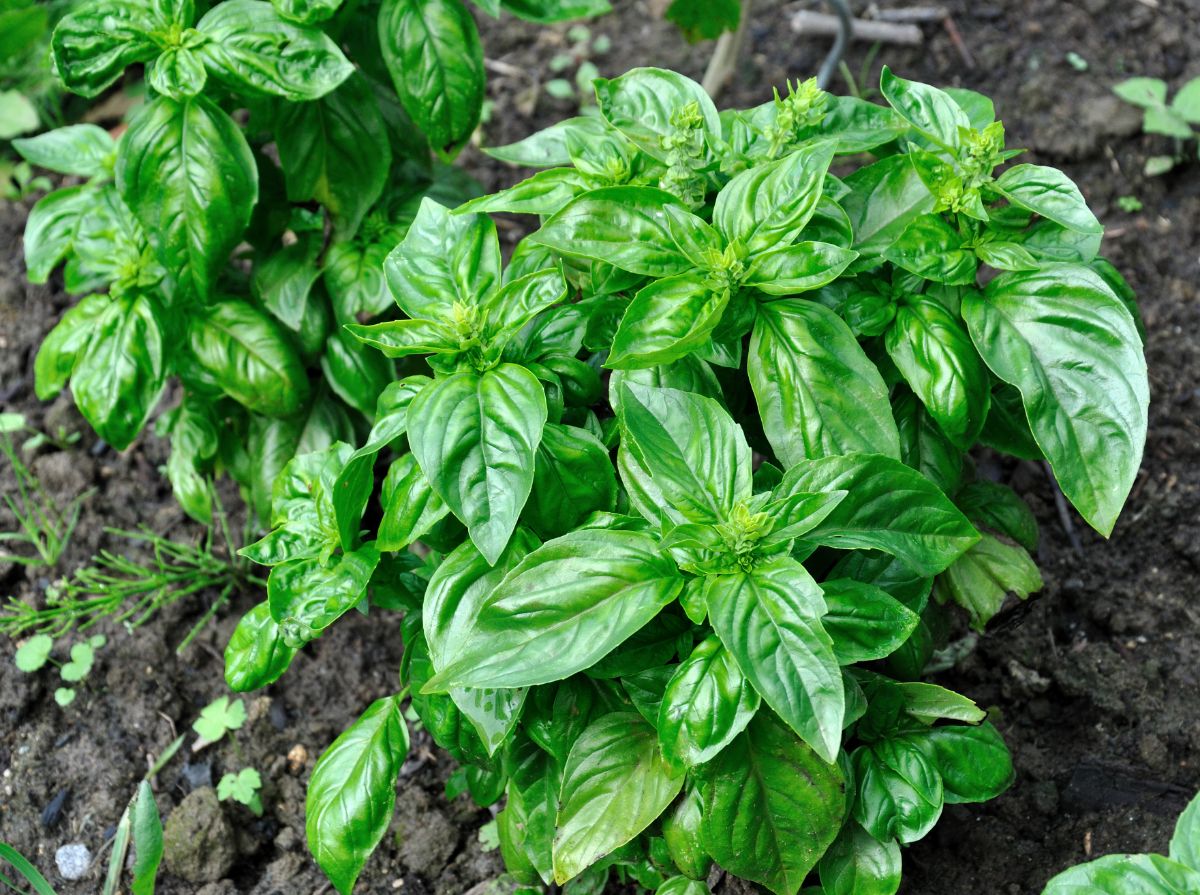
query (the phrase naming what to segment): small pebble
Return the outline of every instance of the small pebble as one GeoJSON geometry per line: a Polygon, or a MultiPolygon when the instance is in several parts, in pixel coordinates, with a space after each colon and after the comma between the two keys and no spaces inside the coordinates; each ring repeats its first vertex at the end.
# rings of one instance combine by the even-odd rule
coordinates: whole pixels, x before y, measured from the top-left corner
{"type": "Polygon", "coordinates": [[[64,789],[58,792],[47,804],[42,811],[40,820],[43,826],[49,828],[55,826],[61,818],[65,804],[70,794],[70,790],[64,789]]]}
{"type": "Polygon", "coordinates": [[[60,847],[55,854],[55,859],[58,870],[63,879],[69,881],[75,881],[83,878],[89,867],[92,856],[86,845],[79,843],[72,843],[60,847]]]}

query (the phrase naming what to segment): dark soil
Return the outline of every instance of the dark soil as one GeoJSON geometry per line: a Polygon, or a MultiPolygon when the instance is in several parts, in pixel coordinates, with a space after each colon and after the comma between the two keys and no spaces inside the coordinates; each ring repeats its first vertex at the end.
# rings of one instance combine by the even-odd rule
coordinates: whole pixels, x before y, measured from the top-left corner
{"type": "MultiPolygon", "coordinates": [[[[906,851],[904,892],[918,895],[1038,893],[1048,877],[1072,863],[1113,851],[1164,851],[1175,817],[1200,784],[1200,473],[1200,164],[1149,180],[1140,173],[1146,157],[1172,151],[1167,139],[1140,135],[1139,116],[1111,97],[1110,85],[1135,73],[1170,78],[1175,85],[1200,73],[1200,4],[1195,0],[954,0],[946,3],[975,64],[969,65],[942,24],[928,25],[921,48],[882,47],[866,82],[875,83],[882,62],[911,78],[978,89],[994,97],[1012,145],[1028,147],[1031,161],[1059,165],[1075,179],[1108,229],[1104,251],[1137,289],[1145,319],[1153,401],[1144,467],[1113,538],[1106,542],[1075,521],[1082,549],[1073,549],[1040,466],[1018,464],[1012,482],[1034,506],[1044,527],[1039,558],[1047,586],[1015,624],[989,633],[942,681],[991,708],[1013,752],[1019,777],[1010,791],[989,805],[950,807],[930,838],[906,851]],[[1141,200],[1144,210],[1127,214],[1116,201],[1129,194],[1141,200]],[[1065,59],[1070,50],[1090,64],[1082,73],[1065,59]]],[[[20,675],[10,662],[11,644],[0,648],[0,836],[23,851],[57,883],[53,851],[72,841],[100,850],[150,760],[224,690],[220,654],[236,620],[255,598],[242,595],[179,657],[174,649],[216,594],[167,610],[133,634],[112,626],[95,670],[71,707],[55,706],[53,674],[20,675]],[[43,810],[64,792],[66,802],[43,823],[43,810]]],[[[158,803],[165,817],[205,780],[248,765],[263,771],[266,814],[260,821],[236,805],[208,825],[234,859],[219,883],[203,887],[164,872],[161,894],[318,893],[324,885],[303,844],[304,783],[317,755],[373,699],[393,691],[400,650],[397,626],[349,616],[300,656],[280,683],[247,699],[251,720],[232,741],[174,761],[158,777],[158,803]]],[[[0,593],[34,601],[52,577],[74,570],[99,548],[128,549],[102,529],[144,524],[178,539],[199,536],[174,505],[159,471],[165,445],[148,435],[120,455],[96,443],[66,397],[44,406],[32,396],[32,352],[69,303],[60,289],[25,285],[19,237],[27,206],[0,204],[0,410],[17,410],[47,430],[63,425],[84,434],[67,452],[45,447],[31,463],[47,487],[64,501],[94,487],[71,545],[54,573],[0,565],[0,593]]],[[[459,894],[500,872],[499,858],[479,846],[477,829],[490,816],[462,798],[449,804],[441,793],[451,765],[419,734],[404,774],[394,823],[356,891],[459,894]]],[[[563,31],[509,21],[482,21],[488,57],[510,66],[492,74],[493,113],[483,137],[490,144],[508,143],[572,112],[571,105],[540,92],[551,55],[568,45],[563,31]]],[[[786,14],[807,4],[759,0],[738,75],[723,101],[746,106],[769,98],[771,86],[815,71],[827,40],[794,36],[786,14]]],[[[688,47],[639,0],[626,0],[618,13],[593,26],[613,39],[613,50],[594,60],[606,76],[643,63],[671,67],[699,78],[711,47],[688,47]]],[[[470,150],[462,161],[491,188],[510,184],[518,174],[470,150]]],[[[102,874],[97,861],[87,880],[60,885],[62,895],[97,892],[102,874]]],[[[848,61],[857,78],[869,47],[855,45],[848,61]]],[[[0,492],[12,493],[7,467],[0,471],[0,492]]],[[[0,531],[12,526],[0,509],[0,531]]]]}

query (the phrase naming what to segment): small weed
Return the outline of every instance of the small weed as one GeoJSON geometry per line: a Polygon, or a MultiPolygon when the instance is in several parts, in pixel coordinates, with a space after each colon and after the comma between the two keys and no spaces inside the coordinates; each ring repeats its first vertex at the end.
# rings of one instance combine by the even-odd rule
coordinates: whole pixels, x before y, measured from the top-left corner
{"type": "Polygon", "coordinates": [[[244,702],[239,699],[232,700],[227,696],[221,696],[202,710],[199,718],[193,725],[193,729],[206,743],[216,743],[227,733],[241,728],[247,717],[244,702]]]}
{"type": "Polygon", "coordinates": [[[611,39],[606,35],[598,35],[593,38],[591,30],[587,26],[577,24],[568,29],[567,36],[571,43],[570,49],[552,56],[547,67],[559,76],[544,83],[544,88],[551,97],[565,100],[576,99],[581,107],[592,104],[592,82],[601,75],[592,58],[606,54],[611,48],[611,39]],[[574,77],[565,77],[574,68],[574,77]]]}
{"type": "Polygon", "coordinates": [[[1142,211],[1144,207],[1142,202],[1135,196],[1129,195],[1118,197],[1117,202],[1118,207],[1123,211],[1127,213],[1136,213],[1142,211]]]}
{"type": "Polygon", "coordinates": [[[226,773],[218,783],[217,790],[218,798],[223,801],[232,799],[244,805],[257,816],[261,817],[263,813],[263,806],[260,794],[262,781],[258,771],[253,768],[245,768],[237,773],[226,773]]]}
{"type": "MultiPolygon", "coordinates": [[[[60,664],[51,657],[54,643],[52,638],[44,634],[37,634],[25,641],[17,650],[14,657],[15,666],[24,673],[35,673],[48,664],[56,666],[63,684],[79,684],[86,679],[94,667],[96,651],[106,645],[105,635],[95,635],[84,641],[77,642],[71,646],[68,661],[60,664]]],[[[63,686],[56,689],[54,697],[57,704],[64,708],[73,703],[76,697],[75,687],[63,686]]]]}

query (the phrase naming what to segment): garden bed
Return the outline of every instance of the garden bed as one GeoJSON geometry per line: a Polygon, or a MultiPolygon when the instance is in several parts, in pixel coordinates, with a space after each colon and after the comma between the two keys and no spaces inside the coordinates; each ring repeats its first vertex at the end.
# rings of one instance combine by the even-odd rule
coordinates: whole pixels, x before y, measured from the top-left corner
{"type": "MultiPolygon", "coordinates": [[[[974,67],[940,24],[928,26],[923,48],[882,48],[868,84],[884,61],[907,78],[979,89],[994,98],[1011,145],[1030,148],[1030,161],[1055,164],[1075,179],[1109,231],[1103,250],[1137,291],[1146,323],[1152,397],[1150,432],[1142,472],[1110,542],[1077,523],[1078,551],[1056,512],[1051,483],[1037,464],[1005,465],[1001,471],[1033,506],[1043,527],[1038,558],[1047,586],[1029,605],[998,619],[968,656],[939,680],[990,708],[1014,755],[1018,777],[1012,790],[988,805],[950,807],[931,837],[906,851],[904,892],[931,895],[977,892],[1036,893],[1053,873],[1092,854],[1164,850],[1177,813],[1200,785],[1200,537],[1200,164],[1151,180],[1141,174],[1145,157],[1163,152],[1163,138],[1140,136],[1140,116],[1110,95],[1110,84],[1133,73],[1177,78],[1199,74],[1200,23],[1189,0],[1128,3],[1115,0],[1015,0],[992,4],[948,2],[974,67]],[[1122,212],[1116,200],[1136,195],[1142,211],[1122,212]],[[1083,72],[1065,58],[1069,50],[1089,65],[1083,72]]],[[[151,760],[224,688],[220,652],[252,595],[239,596],[181,655],[173,652],[216,593],[167,610],[133,635],[113,626],[87,685],[68,709],[55,706],[50,674],[22,675],[5,656],[0,671],[0,835],[48,872],[62,843],[101,847],[151,760]],[[46,811],[65,792],[60,811],[46,811]]],[[[159,893],[313,893],[326,884],[304,847],[304,783],[317,755],[371,700],[395,690],[400,649],[399,626],[353,615],[303,652],[280,683],[246,699],[251,719],[235,739],[196,755],[184,751],[158,777],[158,804],[166,816],[209,774],[252,765],[264,774],[263,819],[236,805],[221,818],[195,812],[212,837],[192,870],[224,871],[209,889],[164,873],[159,893]]],[[[166,445],[147,434],[121,455],[98,445],[65,396],[46,406],[32,396],[32,353],[70,301],[59,289],[26,285],[19,238],[28,206],[0,205],[0,410],[23,412],[40,429],[77,429],[83,438],[66,452],[44,448],[31,465],[45,485],[63,501],[94,488],[56,575],[78,567],[100,548],[125,549],[103,529],[147,526],[172,538],[197,538],[159,472],[166,445]]],[[[403,773],[395,822],[358,886],[358,892],[461,893],[501,871],[498,853],[481,847],[477,830],[490,816],[462,797],[450,804],[441,793],[452,766],[420,733],[403,773]]],[[[571,112],[569,103],[539,92],[536,77],[550,78],[545,62],[565,43],[561,32],[509,20],[483,23],[488,57],[506,64],[492,73],[488,143],[511,142],[571,112]]],[[[768,98],[771,85],[814,71],[826,47],[822,40],[799,40],[786,28],[786,13],[802,5],[759,1],[737,77],[723,102],[745,106],[768,98]]],[[[689,47],[633,0],[593,27],[613,39],[612,51],[594,60],[606,76],[649,63],[699,77],[711,47],[689,47]]],[[[32,600],[52,575],[0,564],[0,594],[32,600]]],[[[510,184],[517,174],[471,150],[462,160],[490,189],[510,184]]],[[[99,861],[87,880],[60,886],[62,895],[98,891],[99,861]]],[[[857,77],[868,46],[855,45],[847,62],[857,77]]],[[[515,221],[500,233],[513,241],[521,233],[515,221]]],[[[7,468],[0,473],[0,492],[13,488],[7,468]]]]}

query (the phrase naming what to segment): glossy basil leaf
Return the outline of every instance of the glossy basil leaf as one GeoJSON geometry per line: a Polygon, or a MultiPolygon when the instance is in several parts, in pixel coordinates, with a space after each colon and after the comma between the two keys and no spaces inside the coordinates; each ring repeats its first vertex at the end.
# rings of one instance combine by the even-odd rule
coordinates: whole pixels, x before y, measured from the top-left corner
{"type": "Polygon", "coordinates": [[[994,182],[994,188],[1012,203],[1052,221],[1069,230],[1087,234],[1102,233],[1103,228],[1087,205],[1077,186],[1061,171],[1049,167],[1027,164],[1020,164],[1006,170],[994,182]]]}
{"type": "Polygon", "coordinates": [[[385,123],[377,100],[367,80],[359,74],[352,74],[333,91],[312,102],[284,102],[276,121],[275,140],[285,178],[288,200],[297,203],[316,200],[326,207],[333,216],[339,235],[352,236],[368,210],[381,195],[385,186],[392,156],[387,139],[385,123]]]}
{"type": "Polygon", "coordinates": [[[302,24],[316,24],[327,20],[335,14],[342,5],[342,0],[271,0],[275,9],[283,18],[302,24]]]}
{"type": "Polygon", "coordinates": [[[821,197],[825,176],[833,156],[835,143],[823,140],[811,143],[776,161],[750,168],[734,177],[718,194],[713,211],[713,223],[729,243],[740,242],[753,255],[793,242],[813,214],[821,197]]]}
{"type": "Polygon", "coordinates": [[[898,461],[881,455],[854,454],[801,462],[788,470],[776,493],[843,490],[849,493],[818,526],[805,536],[807,540],[841,549],[875,548],[896,556],[917,573],[928,577],[940,572],[965,553],[980,537],[962,513],[927,479],[898,461]]]}
{"type": "Polygon", "coordinates": [[[421,539],[435,524],[450,512],[449,507],[433,490],[412,454],[406,453],[394,461],[388,469],[381,487],[381,500],[383,515],[378,527],[377,546],[381,551],[398,551],[421,539]]]}
{"type": "Polygon", "coordinates": [[[900,885],[902,861],[899,843],[894,839],[879,841],[854,821],[845,825],[833,844],[821,859],[818,867],[823,895],[895,895],[900,885]]]}
{"type": "Polygon", "coordinates": [[[1200,871],[1155,854],[1143,855],[1112,854],[1069,869],[1051,878],[1042,895],[1075,895],[1079,893],[1106,895],[1184,895],[1200,888],[1200,871]]]}
{"type": "Polygon", "coordinates": [[[685,876],[676,876],[668,879],[655,889],[655,895],[708,895],[711,891],[705,883],[697,880],[692,880],[685,876]]]}
{"type": "Polygon", "coordinates": [[[94,294],[83,298],[80,302],[67,310],[39,346],[34,361],[35,394],[42,401],[50,400],[58,394],[67,383],[80,355],[90,344],[95,334],[95,327],[105,315],[112,301],[108,295],[94,294]]]}
{"type": "Polygon", "coordinates": [[[335,394],[351,407],[365,414],[369,414],[374,410],[378,397],[393,377],[392,365],[379,354],[364,350],[356,338],[341,329],[334,331],[326,341],[320,364],[326,381],[335,394]]]}
{"type": "Polygon", "coordinates": [[[369,545],[334,558],[327,566],[318,559],[305,559],[288,562],[273,568],[268,580],[268,599],[272,616],[278,624],[287,645],[297,648],[320,636],[321,632],[363,599],[371,576],[379,560],[378,550],[369,545]]]}
{"type": "Polygon", "coordinates": [[[765,432],[779,459],[788,467],[802,460],[854,452],[868,452],[900,457],[898,434],[889,407],[887,386],[847,326],[834,312],[816,303],[796,299],[764,303],[759,309],[750,343],[748,370],[765,432]]]}
{"type": "Polygon", "coordinates": [[[667,162],[668,151],[663,140],[676,134],[680,114],[693,105],[700,121],[701,132],[708,138],[719,137],[722,130],[718,113],[709,95],[699,84],[675,72],[653,68],[636,68],[615,79],[597,79],[594,84],[598,106],[604,118],[645,153],[663,162],[667,162]]]}
{"type": "Polygon", "coordinates": [[[399,319],[368,325],[347,324],[346,331],[365,344],[380,351],[388,358],[401,358],[413,355],[445,353],[452,353],[458,349],[459,343],[450,328],[437,322],[421,319],[399,319]]]}
{"type": "Polygon", "coordinates": [[[922,278],[950,285],[974,284],[976,278],[977,262],[973,251],[964,247],[964,237],[939,215],[921,215],[909,223],[898,237],[882,254],[885,259],[922,278]]]}
{"type": "Polygon", "coordinates": [[[23,239],[27,277],[31,283],[46,283],[55,267],[69,255],[80,218],[94,207],[95,193],[83,186],[59,189],[41,198],[34,206],[27,219],[23,239]]]}
{"type": "Polygon", "coordinates": [[[902,461],[938,486],[945,494],[952,494],[957,490],[963,475],[963,453],[948,438],[919,399],[908,388],[901,388],[893,401],[893,412],[900,437],[902,461]]]}
{"type": "Polygon", "coordinates": [[[547,543],[522,560],[486,600],[456,659],[428,684],[432,693],[440,687],[520,687],[557,681],[592,665],[641,628],[678,595],[684,583],[673,562],[659,551],[655,537],[641,532],[583,528],[547,543]]]}
{"type": "Polygon", "coordinates": [[[918,157],[910,154],[899,154],[886,157],[847,176],[844,181],[851,192],[839,201],[849,218],[854,235],[854,249],[860,253],[860,262],[866,264],[879,257],[904,231],[912,221],[933,211],[935,199],[921,176],[918,157]]]}
{"type": "Polygon", "coordinates": [[[841,665],[884,659],[902,645],[919,623],[921,617],[879,587],[847,578],[825,580],[820,584],[829,610],[821,621],[832,641],[834,653],[841,665]]]}
{"type": "Polygon", "coordinates": [[[1027,248],[1017,243],[1001,241],[980,242],[976,245],[974,251],[980,261],[998,270],[1033,270],[1040,267],[1040,263],[1027,248]]]}
{"type": "Polygon", "coordinates": [[[242,617],[230,638],[224,653],[225,665],[224,676],[227,684],[234,692],[244,692],[262,688],[276,681],[288,668],[297,651],[286,644],[279,626],[271,615],[269,602],[264,601],[253,608],[242,617]]]}
{"type": "Polygon", "coordinates": [[[1169,854],[1170,858],[1200,872],[1200,800],[1194,797],[1178,818],[1170,844],[1169,854]]]}
{"type": "Polygon", "coordinates": [[[232,249],[240,242],[257,198],[258,178],[256,163],[240,127],[227,114],[203,96],[181,102],[161,95],[136,111],[120,144],[115,173],[120,193],[150,237],[160,261],[183,294],[203,300],[210,295],[232,249]]]}
{"type": "Polygon", "coordinates": [[[486,319],[485,330],[492,340],[505,342],[519,333],[523,327],[543,311],[563,300],[567,296],[568,287],[560,267],[554,266],[510,280],[498,289],[485,295],[479,303],[482,312],[486,319]]]}
{"type": "Polygon", "coordinates": [[[706,577],[703,594],[712,626],[748,680],[780,717],[825,760],[833,761],[840,747],[845,695],[831,639],[820,623],[826,607],[820,588],[800,564],[788,558],[757,566],[751,571],[706,577]]]}
{"type": "Polygon", "coordinates": [[[349,895],[367,860],[383,837],[393,813],[399,772],[409,750],[409,737],[398,697],[391,696],[376,701],[326,749],[316,764],[308,783],[305,812],[307,841],[315,860],[341,895],[349,895]]]}
{"type": "Polygon", "coordinates": [[[987,623],[1002,607],[1009,593],[1014,593],[1021,601],[1042,588],[1043,582],[1036,565],[1024,548],[1006,543],[985,532],[981,540],[949,566],[939,578],[936,587],[938,592],[967,610],[975,630],[983,630],[987,623]]]}
{"type": "Polygon", "coordinates": [[[617,504],[617,483],[609,452],[595,436],[578,427],[547,423],[535,457],[534,483],[521,519],[543,538],[557,537],[577,528],[592,512],[614,512],[617,504]]]}
{"type": "Polygon", "coordinates": [[[466,203],[461,210],[472,213],[490,213],[505,212],[519,214],[551,215],[593,186],[592,179],[572,169],[554,169],[540,172],[516,185],[493,194],[483,196],[466,203]]]}
{"type": "Polygon", "coordinates": [[[437,150],[450,151],[466,141],[478,123],[484,97],[485,76],[482,49],[478,32],[471,14],[460,0],[384,0],[379,10],[378,29],[382,57],[404,109],[437,150]]]}
{"type": "Polygon", "coordinates": [[[846,807],[845,779],[837,764],[826,762],[766,709],[760,710],[745,731],[698,773],[703,800],[702,839],[706,850],[726,871],[762,884],[776,895],[794,895],[837,835],[846,807]]]}
{"type": "Polygon", "coordinates": [[[732,656],[717,637],[709,637],[696,646],[687,660],[678,665],[665,689],[656,724],[664,756],[673,764],[679,763],[691,767],[712,760],[730,741],[744,730],[760,705],[760,697],[743,675],[732,656]]]}
{"type": "Polygon", "coordinates": [[[992,529],[1012,539],[1032,553],[1037,550],[1039,535],[1037,520],[1029,506],[1010,487],[986,480],[980,480],[967,484],[955,497],[955,502],[964,513],[977,524],[992,529]]]}
{"type": "Polygon", "coordinates": [[[277,323],[248,302],[227,298],[197,312],[190,322],[188,334],[191,351],[198,365],[210,374],[225,393],[252,411],[280,418],[294,414],[303,406],[309,395],[308,381],[299,356],[277,323]]]}
{"type": "Polygon", "coordinates": [[[989,283],[983,294],[967,295],[962,309],[971,337],[986,363],[1000,379],[1019,388],[1032,432],[1050,463],[1065,495],[1093,528],[1108,537],[1134,480],[1141,460],[1147,424],[1148,387],[1145,360],[1133,318],[1100,277],[1085,267],[1059,264],[1039,271],[1003,274],[989,283]]]}
{"type": "Polygon", "coordinates": [[[160,417],[156,427],[157,435],[169,434],[171,441],[171,452],[166,465],[166,473],[176,499],[189,516],[204,525],[212,524],[213,492],[209,472],[219,447],[217,422],[210,408],[186,396],[176,408],[160,417]]]}
{"type": "Polygon", "coordinates": [[[565,765],[553,855],[554,880],[560,884],[570,880],[604,856],[637,836],[668,807],[682,788],[683,774],[672,770],[660,755],[655,730],[637,713],[613,713],[602,716],[586,728],[573,747],[565,765]]]}
{"type": "Polygon", "coordinates": [[[640,290],[629,305],[614,337],[612,351],[605,365],[614,369],[632,369],[652,367],[669,362],[692,352],[704,345],[720,321],[729,300],[729,291],[725,289],[715,291],[705,278],[693,273],[657,280],[640,290]]]}
{"type": "Polygon", "coordinates": [[[160,52],[152,36],[159,29],[169,27],[172,22],[164,19],[153,5],[139,0],[104,1],[82,4],[63,17],[55,27],[51,41],[51,48],[55,70],[69,91],[88,97],[96,97],[115,82],[129,65],[154,59],[160,52]]]}
{"type": "Polygon", "coordinates": [[[670,388],[652,388],[631,382],[622,382],[619,412],[623,430],[628,436],[630,449],[672,507],[691,521],[713,523],[727,518],[737,503],[750,497],[752,490],[752,456],[744,435],[725,410],[713,399],[670,388]]]}
{"type": "Polygon", "coordinates": [[[881,75],[880,89],[885,100],[920,133],[943,148],[953,152],[960,143],[960,129],[971,129],[971,123],[966,114],[953,98],[941,90],[921,83],[907,80],[893,74],[888,67],[884,65],[881,75]]]}
{"type": "Polygon", "coordinates": [[[1045,456],[1034,437],[1024,408],[1021,393],[1014,387],[999,381],[993,388],[989,412],[980,436],[981,442],[1004,453],[1027,460],[1044,460],[1045,456]]]}
{"type": "Polygon", "coordinates": [[[569,139],[584,143],[601,140],[612,133],[612,129],[603,120],[593,116],[582,116],[563,120],[512,144],[483,149],[489,156],[510,164],[533,168],[567,167],[573,164],[568,144],[569,139]]]}
{"type": "Polygon", "coordinates": [[[754,258],[743,284],[770,295],[792,295],[819,288],[835,280],[857,256],[856,252],[826,243],[809,241],[761,253],[754,258]]]}
{"type": "Polygon", "coordinates": [[[495,561],[506,545],[532,487],[535,470],[535,455],[547,417],[546,397],[540,383],[526,368],[506,363],[484,373],[460,372],[438,380],[421,391],[411,404],[407,428],[412,452],[433,488],[468,529],[472,540],[489,561],[495,561]]]}
{"type": "Polygon", "coordinates": [[[952,725],[935,727],[926,732],[910,735],[911,740],[934,764],[943,780],[944,797],[947,804],[982,802],[995,798],[1005,791],[1014,781],[1014,773],[1011,755],[1000,735],[989,722],[978,726],[952,725]]]}
{"type": "Polygon", "coordinates": [[[99,436],[117,450],[125,450],[141,431],[163,392],[168,370],[166,330],[156,299],[151,295],[126,295],[114,297],[94,321],[71,374],[71,388],[78,409],[99,436]]]}
{"type": "Polygon", "coordinates": [[[858,792],[853,811],[854,817],[876,840],[885,841],[895,838],[903,845],[922,839],[935,825],[942,812],[944,796],[942,779],[934,763],[917,747],[902,739],[887,739],[854,750],[853,761],[858,792]]]}
{"type": "Polygon", "coordinates": [[[911,296],[897,307],[895,320],[885,335],[885,344],[889,355],[915,394],[922,402],[942,431],[956,447],[966,451],[974,444],[985,422],[990,402],[990,379],[986,368],[966,332],[955,317],[938,300],[925,296],[911,296]]]}
{"type": "Polygon", "coordinates": [[[890,109],[852,96],[831,96],[829,108],[819,126],[804,129],[800,134],[800,139],[827,137],[836,139],[836,154],[843,155],[867,152],[894,141],[903,136],[909,130],[907,122],[890,109]]]}
{"type": "Polygon", "coordinates": [[[672,861],[682,873],[692,879],[699,880],[706,879],[713,861],[705,851],[701,835],[703,800],[699,788],[690,784],[673,808],[663,816],[661,823],[662,834],[672,861]]]}
{"type": "Polygon", "coordinates": [[[606,0],[500,0],[500,5],[511,13],[524,20],[544,24],[549,24],[581,18],[599,16],[611,11],[611,4],[606,0]]]}
{"type": "MultiPolygon", "coordinates": [[[[295,242],[274,252],[255,266],[251,281],[253,295],[279,320],[295,333],[302,330],[315,283],[320,274],[319,256],[321,251],[323,234],[305,233],[295,242]]],[[[321,332],[320,342],[324,341],[325,332],[321,332]]]]}
{"type": "Polygon", "coordinates": [[[548,247],[565,257],[601,261],[631,273],[660,278],[690,272],[695,264],[675,242],[665,208],[677,205],[679,200],[670,193],[650,187],[619,186],[593,190],[572,201],[548,219],[541,228],[529,237],[534,242],[548,247]]]}
{"type": "Polygon", "coordinates": [[[109,132],[94,124],[76,124],[50,130],[32,137],[14,139],[10,143],[20,156],[31,164],[59,173],[78,176],[91,179],[104,179],[111,177],[117,145],[109,132]]]}

